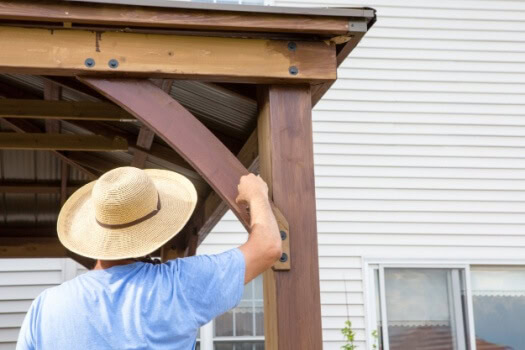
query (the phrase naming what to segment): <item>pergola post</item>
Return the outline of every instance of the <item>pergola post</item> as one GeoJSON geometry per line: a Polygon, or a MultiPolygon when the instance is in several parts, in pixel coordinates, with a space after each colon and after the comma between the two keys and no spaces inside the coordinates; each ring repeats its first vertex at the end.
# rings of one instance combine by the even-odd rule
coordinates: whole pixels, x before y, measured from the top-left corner
{"type": "Polygon", "coordinates": [[[264,87],[259,89],[259,115],[258,120],[260,167],[261,176],[266,180],[269,186],[270,196],[286,217],[289,224],[289,243],[292,262],[290,271],[281,271],[267,270],[264,275],[265,339],[267,350],[290,350],[294,349],[309,350],[322,349],[319,272],[318,265],[316,214],[314,178],[311,106],[311,94],[309,86],[285,85],[264,87]]]}

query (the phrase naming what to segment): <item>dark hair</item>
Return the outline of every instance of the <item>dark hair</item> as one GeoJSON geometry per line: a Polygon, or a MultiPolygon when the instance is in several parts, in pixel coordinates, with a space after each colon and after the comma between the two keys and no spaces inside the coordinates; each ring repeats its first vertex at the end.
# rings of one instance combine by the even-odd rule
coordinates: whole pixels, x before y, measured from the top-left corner
{"type": "Polygon", "coordinates": [[[162,263],[160,259],[151,257],[152,256],[148,255],[143,257],[137,258],[133,258],[132,260],[145,263],[150,263],[155,265],[160,264],[162,263]]]}

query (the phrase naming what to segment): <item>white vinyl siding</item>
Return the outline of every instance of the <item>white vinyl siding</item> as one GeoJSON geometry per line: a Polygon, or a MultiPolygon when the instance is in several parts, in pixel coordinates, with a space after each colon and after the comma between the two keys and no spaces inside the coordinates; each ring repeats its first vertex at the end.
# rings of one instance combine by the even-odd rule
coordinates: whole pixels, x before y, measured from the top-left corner
{"type": "MultiPolygon", "coordinates": [[[[338,80],[316,107],[313,116],[317,206],[318,210],[319,254],[324,350],[337,350],[343,344],[340,330],[349,314],[360,350],[364,348],[367,335],[366,297],[362,268],[364,258],[387,258],[478,261],[488,262],[503,259],[525,262],[525,81],[525,1],[424,0],[311,1],[307,0],[277,1],[274,5],[291,6],[368,6],[377,9],[378,21],[339,69],[338,80]]],[[[199,253],[219,251],[243,242],[245,238],[242,227],[229,212],[206,240],[199,253]]]]}
{"type": "Polygon", "coordinates": [[[26,313],[30,306],[32,301],[45,289],[58,285],[74,277],[78,274],[82,273],[85,269],[70,259],[0,259],[0,350],[15,349],[18,332],[26,313]]]}

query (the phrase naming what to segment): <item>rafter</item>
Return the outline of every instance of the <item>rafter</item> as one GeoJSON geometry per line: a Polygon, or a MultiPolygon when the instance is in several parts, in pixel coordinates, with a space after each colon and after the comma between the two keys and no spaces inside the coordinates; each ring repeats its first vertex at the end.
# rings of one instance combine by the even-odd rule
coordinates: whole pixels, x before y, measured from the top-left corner
{"type": "MultiPolygon", "coordinates": [[[[44,100],[30,100],[8,99],[0,99],[0,118],[48,119],[59,120],[86,120],[127,121],[134,122],[136,119],[121,109],[111,103],[103,102],[81,101],[60,101],[50,98],[44,100]]],[[[51,97],[58,92],[46,89],[48,96],[51,97]]]]}
{"type": "MultiPolygon", "coordinates": [[[[24,182],[2,181],[0,184],[0,193],[27,193],[50,194],[57,194],[62,193],[63,189],[61,183],[57,182],[32,182],[34,183],[24,182]]],[[[66,186],[65,189],[66,193],[71,193],[80,187],[78,186],[71,186],[71,183],[70,186],[66,186]]]]}
{"type": "MultiPolygon", "coordinates": [[[[19,133],[36,133],[41,132],[40,128],[39,128],[30,122],[26,120],[15,120],[0,118],[0,120],[13,130],[19,133]]],[[[98,178],[98,173],[94,172],[70,159],[70,158],[63,153],[58,151],[51,151],[51,153],[60,159],[64,161],[84,174],[90,179],[94,179],[98,178]]]]}
{"type": "Polygon", "coordinates": [[[95,151],[126,151],[128,147],[127,141],[120,138],[109,139],[101,136],[93,135],[52,134],[32,133],[21,134],[19,133],[0,133],[0,149],[27,150],[40,150],[95,151]]]}

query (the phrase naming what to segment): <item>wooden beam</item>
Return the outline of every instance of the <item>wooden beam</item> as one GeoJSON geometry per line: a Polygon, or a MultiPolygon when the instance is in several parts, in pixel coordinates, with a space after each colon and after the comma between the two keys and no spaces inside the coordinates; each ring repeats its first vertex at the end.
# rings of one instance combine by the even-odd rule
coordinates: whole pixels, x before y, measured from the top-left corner
{"type": "Polygon", "coordinates": [[[312,350],[322,349],[322,335],[321,320],[315,196],[310,88],[306,86],[271,86],[261,91],[259,120],[258,127],[261,176],[267,181],[271,190],[271,196],[288,220],[290,231],[289,235],[290,255],[293,260],[290,271],[274,271],[270,269],[264,273],[265,337],[265,348],[272,350],[289,350],[293,349],[312,350]]]}
{"type": "Polygon", "coordinates": [[[258,83],[287,82],[324,82],[336,79],[335,45],[320,41],[298,41],[293,49],[289,49],[289,41],[279,40],[253,39],[144,34],[121,32],[97,32],[84,30],[25,28],[2,26],[0,30],[0,47],[10,47],[0,53],[0,73],[14,73],[44,75],[78,75],[95,74],[186,79],[214,81],[232,81],[258,83]]]}
{"type": "Polygon", "coordinates": [[[131,165],[138,168],[143,168],[147,159],[147,155],[149,154],[144,151],[148,151],[151,147],[154,139],[155,133],[146,126],[142,126],[140,129],[136,144],[137,148],[134,151],[133,159],[131,165]]]}
{"type": "MultiPolygon", "coordinates": [[[[61,98],[62,90],[60,86],[48,81],[44,81],[44,99],[48,101],[59,101],[61,98]]],[[[45,128],[47,133],[60,133],[61,124],[59,120],[45,119],[45,128]]]]}
{"type": "MultiPolygon", "coordinates": [[[[61,22],[113,26],[117,25],[129,27],[165,28],[174,29],[227,31],[301,33],[332,35],[343,35],[351,31],[349,17],[282,14],[249,13],[225,11],[193,10],[170,8],[137,7],[110,5],[102,5],[75,3],[43,3],[39,1],[3,1],[0,7],[0,19],[4,20],[61,22]]],[[[373,10],[355,9],[354,13],[348,15],[374,17],[373,10]]]]}
{"type": "Polygon", "coordinates": [[[91,135],[54,134],[33,134],[29,133],[25,134],[15,133],[0,133],[0,149],[31,150],[47,150],[90,151],[127,151],[128,147],[126,140],[119,138],[109,139],[101,136],[91,135]]]}
{"type": "Polygon", "coordinates": [[[33,100],[7,99],[0,99],[0,118],[48,119],[57,120],[68,120],[129,121],[134,122],[136,119],[121,109],[111,103],[103,102],[81,101],[33,100]]]}
{"type": "Polygon", "coordinates": [[[59,241],[57,237],[0,237],[0,256],[3,258],[27,258],[31,257],[38,258],[60,258],[67,257],[68,253],[66,249],[59,241]]]}
{"type": "Polygon", "coordinates": [[[126,139],[128,143],[129,151],[134,153],[138,150],[145,152],[148,156],[152,156],[173,164],[181,167],[189,171],[194,172],[190,165],[176,152],[171,148],[159,143],[153,143],[149,150],[141,149],[136,145],[137,141],[137,137],[135,135],[116,128],[112,125],[99,122],[75,121],[68,121],[72,124],[88,131],[96,135],[100,135],[109,138],[120,137],[126,139]]]}
{"type": "MultiPolygon", "coordinates": [[[[226,213],[229,208],[216,192],[212,191],[203,202],[203,219],[199,219],[200,223],[195,225],[196,233],[198,237],[198,246],[202,243],[209,233],[226,213]]],[[[258,169],[258,143],[257,130],[255,130],[248,139],[243,147],[237,156],[240,162],[247,168],[249,172],[257,173],[258,169]]]]}
{"type": "MultiPolygon", "coordinates": [[[[16,132],[21,133],[38,133],[42,131],[27,120],[15,120],[0,118],[0,122],[7,124],[10,128],[16,132]]],[[[86,175],[89,179],[93,180],[98,178],[98,174],[93,172],[87,168],[80,165],[72,160],[67,156],[63,153],[58,151],[51,151],[51,153],[60,159],[67,163],[81,172],[86,175]]]]}
{"type": "Polygon", "coordinates": [[[80,78],[80,80],[103,94],[139,119],[172,147],[204,178],[229,206],[245,227],[249,228],[249,214],[234,201],[238,194],[237,187],[240,177],[249,173],[239,160],[198,120],[180,104],[159,88],[148,80],[125,80],[89,78],[80,78]]]}
{"type": "Polygon", "coordinates": [[[61,192],[60,190],[61,207],[62,207],[66,201],[68,197],[68,192],[67,187],[69,175],[69,171],[68,164],[62,160],[61,165],[61,192]]]}
{"type": "MultiPolygon", "coordinates": [[[[2,181],[0,184],[0,193],[23,193],[52,194],[58,194],[62,193],[63,189],[61,183],[53,182],[40,182],[32,183],[22,182],[2,181]]],[[[80,186],[70,186],[65,186],[66,193],[72,193],[77,190],[80,186]]]]}
{"type": "MultiPolygon", "coordinates": [[[[359,43],[366,33],[368,29],[366,22],[362,22],[358,24],[356,22],[356,32],[352,36],[349,41],[344,44],[339,50],[337,54],[336,59],[337,67],[339,67],[342,63],[359,43]]],[[[334,83],[335,79],[334,81],[322,83],[313,86],[312,91],[312,107],[314,107],[334,83]]]]}

